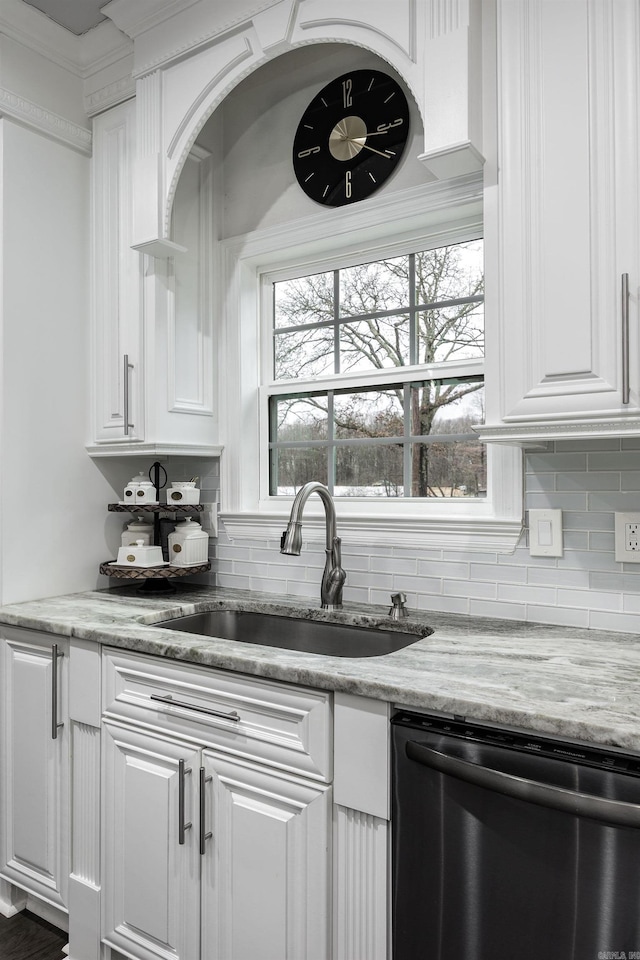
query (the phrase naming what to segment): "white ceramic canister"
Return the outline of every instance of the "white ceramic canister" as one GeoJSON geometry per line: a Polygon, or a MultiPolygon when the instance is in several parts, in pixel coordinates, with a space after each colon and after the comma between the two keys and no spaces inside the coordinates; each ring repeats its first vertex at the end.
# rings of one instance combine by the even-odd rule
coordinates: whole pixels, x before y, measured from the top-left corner
{"type": "Polygon", "coordinates": [[[136,500],[136,495],[141,483],[145,482],[146,478],[143,472],[141,472],[136,477],[132,478],[126,486],[124,492],[123,503],[134,503],[136,500]]]}
{"type": "Polygon", "coordinates": [[[135,503],[139,505],[142,504],[156,504],[159,502],[156,494],[156,489],[153,483],[149,479],[144,479],[139,482],[135,495],[135,503]]]}
{"type": "Polygon", "coordinates": [[[169,563],[174,566],[188,566],[206,563],[208,559],[208,546],[209,536],[202,528],[201,524],[189,518],[177,524],[175,529],[168,537],[169,553],[169,563]]]}
{"type": "Polygon", "coordinates": [[[199,504],[200,500],[200,490],[196,488],[195,481],[173,481],[170,488],[166,491],[167,505],[174,503],[179,504],[179,503],[191,505],[199,504]]]}
{"type": "Polygon", "coordinates": [[[137,541],[142,540],[145,545],[152,545],[154,536],[153,525],[140,519],[136,519],[128,523],[122,534],[121,541],[122,546],[130,546],[135,545],[137,541]]]}
{"type": "Polygon", "coordinates": [[[163,561],[161,546],[149,545],[145,545],[142,540],[138,540],[136,544],[132,546],[128,545],[119,547],[116,564],[126,566],[146,567],[162,565],[163,561]]]}

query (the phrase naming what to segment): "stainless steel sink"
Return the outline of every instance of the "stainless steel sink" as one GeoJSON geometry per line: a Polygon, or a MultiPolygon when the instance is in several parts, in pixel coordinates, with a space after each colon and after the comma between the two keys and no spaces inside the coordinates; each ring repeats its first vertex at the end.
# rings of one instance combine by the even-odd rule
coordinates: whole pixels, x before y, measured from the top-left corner
{"type": "Polygon", "coordinates": [[[356,658],[380,656],[401,649],[431,633],[427,628],[416,632],[410,632],[299,618],[252,611],[217,609],[211,611],[184,616],[153,624],[161,627],[196,635],[258,644],[304,652],[331,656],[356,658]]]}

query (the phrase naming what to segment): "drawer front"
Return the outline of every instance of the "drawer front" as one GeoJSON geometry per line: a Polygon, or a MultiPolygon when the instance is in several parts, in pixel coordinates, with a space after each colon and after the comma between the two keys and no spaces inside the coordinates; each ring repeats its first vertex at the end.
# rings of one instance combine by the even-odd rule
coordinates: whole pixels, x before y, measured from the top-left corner
{"type": "Polygon", "coordinates": [[[160,658],[105,648],[103,676],[103,710],[109,716],[129,720],[243,757],[326,782],[332,779],[332,697],[330,693],[196,665],[180,664],[160,658]]]}

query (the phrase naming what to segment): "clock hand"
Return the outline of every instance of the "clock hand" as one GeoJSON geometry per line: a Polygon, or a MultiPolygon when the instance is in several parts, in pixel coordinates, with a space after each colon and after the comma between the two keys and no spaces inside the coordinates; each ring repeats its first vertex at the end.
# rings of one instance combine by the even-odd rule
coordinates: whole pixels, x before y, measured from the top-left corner
{"type": "Polygon", "coordinates": [[[365,138],[345,138],[352,143],[356,143],[360,146],[369,150],[387,159],[391,159],[392,155],[391,153],[384,152],[376,149],[361,141],[365,138]]]}

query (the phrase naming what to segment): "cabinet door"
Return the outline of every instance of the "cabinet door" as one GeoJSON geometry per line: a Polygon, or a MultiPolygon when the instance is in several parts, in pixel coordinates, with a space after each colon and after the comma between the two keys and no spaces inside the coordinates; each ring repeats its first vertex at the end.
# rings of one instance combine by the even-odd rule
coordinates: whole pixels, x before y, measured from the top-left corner
{"type": "MultiPolygon", "coordinates": [[[[640,413],[638,389],[638,243],[640,234],[638,192],[638,100],[639,12],[637,0],[568,0],[559,4],[540,0],[517,3],[498,3],[499,145],[497,204],[490,187],[488,212],[497,222],[500,287],[493,292],[488,268],[488,303],[493,295],[500,314],[500,370],[487,368],[487,376],[500,383],[502,420],[508,423],[537,425],[566,419],[585,428],[601,419],[621,422],[640,413]],[[621,293],[623,273],[630,274],[631,343],[628,362],[623,345],[621,293]],[[630,396],[625,398],[626,366],[629,370],[630,396]]],[[[489,228],[487,255],[493,250],[489,228]]]]}
{"type": "Polygon", "coordinates": [[[200,752],[188,744],[106,721],[103,725],[104,768],[103,871],[103,942],[141,960],[170,957],[174,960],[196,960],[199,955],[199,863],[196,808],[200,752]],[[181,838],[181,823],[191,823],[181,838]],[[180,801],[181,793],[184,797],[184,810],[180,801]]]}
{"type": "Polygon", "coordinates": [[[66,907],[69,866],[68,835],[68,778],[69,730],[67,700],[68,666],[68,645],[64,640],[24,631],[5,629],[0,644],[0,693],[2,701],[0,752],[0,872],[3,877],[56,906],[66,907]],[[54,642],[60,654],[55,658],[54,642]]]}
{"type": "Polygon", "coordinates": [[[141,254],[131,249],[133,208],[131,190],[133,165],[135,158],[135,101],[131,100],[95,118],[93,128],[92,189],[93,278],[92,343],[94,431],[96,441],[125,442],[144,439],[143,401],[141,290],[142,285],[141,254]],[[125,368],[125,355],[131,366],[125,368]],[[125,419],[133,426],[126,428],[125,419]]]}
{"type": "Polygon", "coordinates": [[[202,890],[203,934],[202,958],[212,960],[325,960],[329,955],[329,831],[331,804],[331,789],[255,765],[231,759],[208,750],[204,752],[205,790],[205,833],[212,833],[205,843],[202,890]]]}

